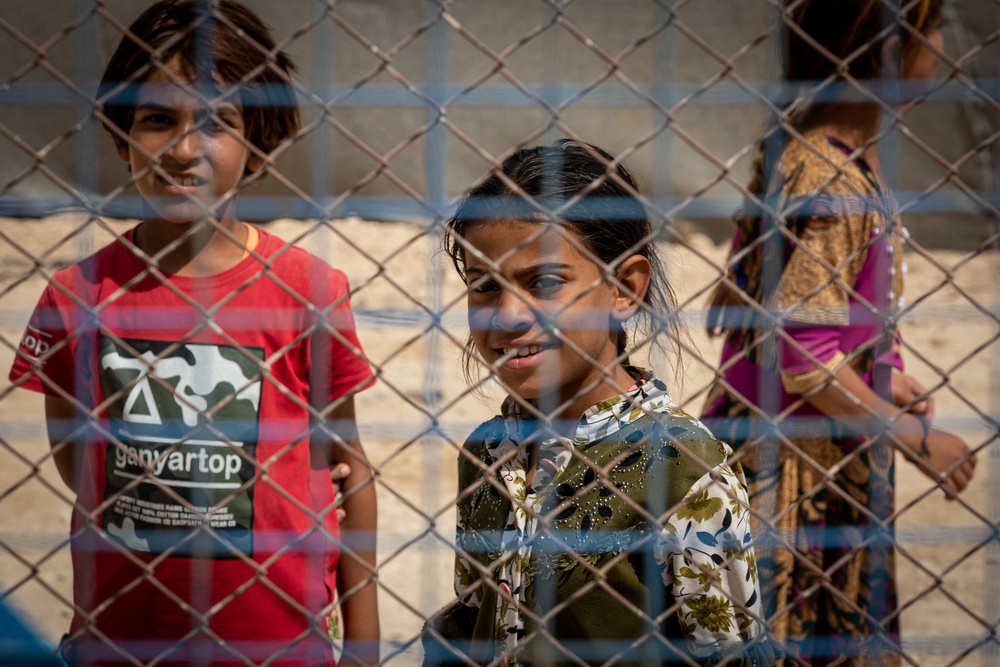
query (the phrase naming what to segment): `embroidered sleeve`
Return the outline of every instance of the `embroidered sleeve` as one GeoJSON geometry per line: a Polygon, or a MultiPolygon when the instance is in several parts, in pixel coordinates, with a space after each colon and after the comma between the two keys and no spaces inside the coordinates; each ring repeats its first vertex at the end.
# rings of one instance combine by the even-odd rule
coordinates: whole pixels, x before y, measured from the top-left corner
{"type": "MultiPolygon", "coordinates": [[[[470,529],[469,520],[471,500],[468,496],[457,503],[455,575],[454,585],[458,600],[465,606],[479,608],[481,600],[481,576],[476,567],[476,554],[486,548],[476,530],[470,529]]],[[[460,458],[459,465],[459,496],[467,488],[476,477],[476,473],[472,465],[460,458]]]]}
{"type": "Polygon", "coordinates": [[[456,543],[457,547],[455,562],[455,592],[460,602],[466,606],[479,608],[480,604],[480,576],[474,565],[475,561],[465,550],[470,547],[463,538],[465,529],[460,520],[456,528],[456,543]]]}
{"type": "Polygon", "coordinates": [[[697,481],[685,497],[680,507],[666,522],[655,551],[656,560],[661,565],[663,581],[680,605],[678,612],[680,625],[691,652],[700,659],[726,655],[761,634],[761,612],[756,565],[749,526],[748,497],[738,463],[735,470],[722,463],[697,481]]]}
{"type": "Polygon", "coordinates": [[[469,436],[458,459],[458,501],[456,505],[456,524],[455,591],[459,602],[467,607],[479,608],[482,601],[482,575],[480,569],[483,555],[491,551],[491,547],[472,519],[474,505],[488,487],[483,478],[483,466],[486,462],[488,442],[492,442],[495,437],[494,433],[501,423],[495,418],[482,424],[469,436]]]}
{"type": "Polygon", "coordinates": [[[816,364],[812,370],[799,372],[781,371],[781,380],[785,391],[791,394],[804,394],[822,385],[829,384],[839,368],[845,363],[846,357],[842,352],[838,351],[829,360],[821,364],[816,364]]]}

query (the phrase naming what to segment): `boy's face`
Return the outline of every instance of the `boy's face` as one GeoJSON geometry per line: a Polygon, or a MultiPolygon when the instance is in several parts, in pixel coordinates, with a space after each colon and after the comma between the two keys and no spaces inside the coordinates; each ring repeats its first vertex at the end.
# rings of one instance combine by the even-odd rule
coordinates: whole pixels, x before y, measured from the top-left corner
{"type": "MultiPolygon", "coordinates": [[[[173,83],[164,71],[157,69],[139,87],[134,115],[127,145],[118,144],[118,157],[130,165],[148,217],[172,223],[186,223],[199,220],[209,213],[221,218],[226,216],[231,206],[219,206],[221,200],[234,192],[247,170],[256,171],[264,162],[251,152],[245,133],[244,121],[240,108],[232,102],[222,101],[210,107],[198,99],[192,88],[173,83]]],[[[176,56],[165,66],[178,80],[188,84],[189,78],[183,74],[176,56]]]]}

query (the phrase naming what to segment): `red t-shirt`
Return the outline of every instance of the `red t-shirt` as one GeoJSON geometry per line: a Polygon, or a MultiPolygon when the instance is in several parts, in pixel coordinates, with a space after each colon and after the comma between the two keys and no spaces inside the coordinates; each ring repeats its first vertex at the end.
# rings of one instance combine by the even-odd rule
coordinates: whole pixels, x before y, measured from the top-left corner
{"type": "Polygon", "coordinates": [[[55,274],[34,311],[9,377],[18,386],[78,401],[94,416],[82,457],[83,473],[71,530],[76,613],[71,632],[84,631],[78,646],[98,662],[113,662],[115,647],[146,662],[159,655],[168,662],[238,662],[241,654],[257,663],[280,654],[279,663],[334,663],[323,618],[332,600],[337,552],[333,491],[325,465],[310,460],[310,404],[321,405],[371,384],[374,378],[357,341],[346,276],[310,254],[262,231],[256,254],[231,269],[209,278],[158,277],[123,242],[115,242],[79,263],[55,274]]]}

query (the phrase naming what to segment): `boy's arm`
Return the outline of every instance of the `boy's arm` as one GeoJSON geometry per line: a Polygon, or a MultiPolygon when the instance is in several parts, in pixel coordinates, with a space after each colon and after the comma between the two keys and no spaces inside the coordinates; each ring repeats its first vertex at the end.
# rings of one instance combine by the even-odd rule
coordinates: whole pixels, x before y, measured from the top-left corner
{"type": "Polygon", "coordinates": [[[45,412],[47,432],[54,462],[61,478],[74,493],[78,492],[79,486],[81,459],[77,451],[79,444],[83,442],[83,427],[85,423],[82,411],[71,401],[51,395],[45,395],[45,412]]]}
{"type": "Polygon", "coordinates": [[[380,633],[377,602],[377,587],[374,575],[376,564],[376,494],[372,472],[358,436],[353,397],[342,400],[328,415],[326,424],[327,434],[321,428],[313,442],[321,446],[332,469],[342,463],[350,465],[350,471],[341,484],[346,515],[341,523],[343,548],[338,566],[337,584],[344,624],[344,654],[339,665],[378,663],[380,633]]]}

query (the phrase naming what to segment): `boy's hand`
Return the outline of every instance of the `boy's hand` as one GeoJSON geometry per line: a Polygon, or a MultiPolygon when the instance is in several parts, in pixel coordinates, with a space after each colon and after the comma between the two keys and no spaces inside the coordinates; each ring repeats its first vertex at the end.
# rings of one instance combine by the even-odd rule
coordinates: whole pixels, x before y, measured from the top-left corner
{"type": "Polygon", "coordinates": [[[319,431],[332,434],[326,441],[313,443],[328,453],[326,459],[331,478],[343,487],[346,497],[342,500],[351,510],[337,513],[344,518],[341,524],[342,553],[337,567],[337,585],[344,627],[342,664],[376,665],[379,661],[379,646],[380,632],[377,596],[377,500],[373,470],[365,454],[358,437],[353,398],[346,398],[328,411],[326,428],[319,431]]]}
{"type": "Polygon", "coordinates": [[[333,466],[330,470],[331,479],[334,487],[336,511],[338,522],[343,522],[346,516],[346,512],[342,509],[343,495],[341,491],[342,482],[350,475],[351,469],[349,465],[345,463],[340,463],[333,466]]]}

